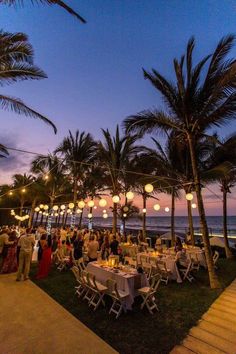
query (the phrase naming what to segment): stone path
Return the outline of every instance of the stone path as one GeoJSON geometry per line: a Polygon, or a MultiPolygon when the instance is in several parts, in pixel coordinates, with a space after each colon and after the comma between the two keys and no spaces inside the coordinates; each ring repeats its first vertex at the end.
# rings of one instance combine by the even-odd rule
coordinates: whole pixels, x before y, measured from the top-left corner
{"type": "Polygon", "coordinates": [[[15,275],[0,275],[0,302],[1,306],[0,315],[0,354],[7,354],[85,354],[113,354],[118,353],[85,326],[33,283],[31,281],[15,282],[15,275]]]}
{"type": "Polygon", "coordinates": [[[197,326],[191,329],[187,338],[183,341],[182,345],[177,346],[172,350],[170,354],[191,354],[195,353],[202,354],[236,354],[236,280],[234,280],[211,306],[207,312],[202,317],[197,326]]]}

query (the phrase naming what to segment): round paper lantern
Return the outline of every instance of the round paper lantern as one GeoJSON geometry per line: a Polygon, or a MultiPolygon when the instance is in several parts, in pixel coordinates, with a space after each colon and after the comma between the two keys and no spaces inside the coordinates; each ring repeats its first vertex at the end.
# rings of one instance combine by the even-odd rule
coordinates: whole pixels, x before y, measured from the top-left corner
{"type": "Polygon", "coordinates": [[[191,205],[193,209],[196,209],[197,207],[196,203],[192,203],[192,205],[191,205]]]}
{"type": "Polygon", "coordinates": [[[60,215],[64,215],[64,212],[62,211],[61,210],[60,215]]]}
{"type": "Polygon", "coordinates": [[[106,210],[104,208],[103,213],[106,213],[106,210]]]}
{"type": "Polygon", "coordinates": [[[99,202],[99,206],[101,207],[105,207],[107,205],[107,201],[104,199],[100,199],[99,202]]]}
{"type": "Polygon", "coordinates": [[[91,219],[93,215],[91,214],[93,213],[88,213],[88,218],[91,219]]]}
{"type": "Polygon", "coordinates": [[[26,191],[26,189],[24,187],[22,190],[22,193],[25,193],[26,191]]]}
{"type": "Polygon", "coordinates": [[[91,208],[94,207],[94,203],[95,204],[93,200],[91,200],[87,203],[89,205],[87,206],[91,208]]]}
{"type": "Polygon", "coordinates": [[[54,211],[56,211],[60,208],[56,205],[54,205],[53,208],[54,211]]]}
{"type": "Polygon", "coordinates": [[[118,195],[114,195],[112,198],[113,203],[118,203],[120,199],[118,195]]]}
{"type": "Polygon", "coordinates": [[[189,201],[191,201],[193,198],[193,194],[191,193],[187,193],[186,195],[186,199],[189,201]]]}
{"type": "Polygon", "coordinates": [[[69,203],[68,207],[69,205],[69,209],[73,209],[74,207],[74,203],[69,203]]]}
{"type": "Polygon", "coordinates": [[[61,205],[60,208],[61,210],[65,210],[66,206],[65,205],[61,205]]]}
{"type": "Polygon", "coordinates": [[[169,207],[166,207],[165,210],[165,212],[169,212],[170,208],[169,210],[169,207]]]}
{"type": "Polygon", "coordinates": [[[82,210],[78,208],[76,211],[77,215],[78,214],[82,213],[82,210]]]}
{"type": "Polygon", "coordinates": [[[130,191],[126,193],[126,197],[128,200],[132,200],[134,197],[134,193],[130,191]]]}
{"type": "Polygon", "coordinates": [[[13,193],[11,190],[9,193],[10,196],[14,194],[13,193]]]}
{"type": "Polygon", "coordinates": [[[44,205],[44,210],[48,210],[49,208],[49,206],[48,205],[44,205]]]}
{"type": "Polygon", "coordinates": [[[125,214],[124,212],[123,217],[126,218],[127,216],[126,212],[125,214]]]}
{"type": "Polygon", "coordinates": [[[154,188],[152,184],[146,184],[144,188],[147,193],[149,193],[153,192],[154,188]]]}
{"type": "Polygon", "coordinates": [[[54,216],[56,217],[60,214],[57,213],[55,213],[54,216]]]}
{"type": "Polygon", "coordinates": [[[46,212],[45,216],[46,214],[47,218],[49,215],[50,214],[46,212]]]}
{"type": "Polygon", "coordinates": [[[159,211],[160,209],[160,205],[159,204],[155,204],[153,207],[155,211],[159,211]]]}
{"type": "Polygon", "coordinates": [[[143,213],[145,213],[147,212],[146,208],[143,208],[142,212],[143,210],[143,213]]]}
{"type": "Polygon", "coordinates": [[[104,219],[108,218],[108,214],[106,213],[104,213],[103,216],[104,219]]]}
{"type": "Polygon", "coordinates": [[[124,206],[123,209],[124,212],[128,212],[129,210],[128,206],[124,206]]]}
{"type": "Polygon", "coordinates": [[[35,212],[39,212],[40,210],[39,206],[38,208],[37,206],[35,209],[35,212]]]}
{"type": "Polygon", "coordinates": [[[39,204],[41,205],[39,206],[41,209],[45,207],[44,206],[43,204],[39,204]]]}
{"type": "Polygon", "coordinates": [[[80,209],[83,209],[85,206],[85,202],[81,200],[81,201],[78,202],[78,205],[80,209]]]}
{"type": "Polygon", "coordinates": [[[42,214],[42,211],[40,209],[39,214],[42,214]]]}
{"type": "Polygon", "coordinates": [[[25,215],[25,219],[29,219],[29,215],[25,215]]]}

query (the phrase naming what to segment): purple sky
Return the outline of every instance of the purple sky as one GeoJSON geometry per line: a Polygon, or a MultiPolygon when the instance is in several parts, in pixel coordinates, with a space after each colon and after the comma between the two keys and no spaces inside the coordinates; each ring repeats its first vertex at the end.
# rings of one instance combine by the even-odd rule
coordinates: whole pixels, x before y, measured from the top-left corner
{"type": "MultiPolygon", "coordinates": [[[[51,128],[40,122],[0,110],[1,124],[0,141],[8,146],[45,153],[53,150],[67,133],[69,129],[73,131],[77,129],[91,132],[96,139],[101,139],[101,127],[114,130],[115,125],[120,122],[128,115],[147,108],[161,105],[160,96],[142,76],[141,68],[156,68],[169,78],[172,77],[172,59],[179,56],[184,52],[187,41],[192,34],[196,36],[197,45],[194,58],[198,59],[212,51],[218,40],[224,35],[235,31],[236,6],[234,1],[202,0],[174,0],[170,1],[162,0],[115,0],[92,0],[88,2],[66,1],[77,10],[87,19],[88,23],[83,25],[57,7],[27,6],[18,10],[1,5],[0,18],[1,28],[5,31],[13,32],[20,31],[27,33],[35,50],[35,63],[48,74],[48,79],[39,81],[23,82],[1,88],[2,92],[21,98],[28,104],[53,120],[59,131],[55,137],[51,128]]],[[[30,157],[23,154],[17,155],[13,153],[8,160],[0,162],[1,183],[8,181],[13,173],[27,171],[30,157]]],[[[221,202],[208,191],[205,191],[208,215],[221,214],[221,202]]],[[[177,205],[177,214],[185,214],[185,202],[183,198],[177,205]]],[[[235,123],[220,131],[223,137],[235,130],[235,123]]],[[[161,203],[164,207],[170,204],[170,198],[161,196],[161,203]]],[[[230,199],[229,208],[230,214],[234,214],[234,200],[230,199]]],[[[236,46],[231,53],[233,57],[236,53],[236,46]]],[[[149,144],[150,138],[146,137],[145,142],[149,144]]],[[[217,187],[212,188],[219,194],[217,187]]]]}

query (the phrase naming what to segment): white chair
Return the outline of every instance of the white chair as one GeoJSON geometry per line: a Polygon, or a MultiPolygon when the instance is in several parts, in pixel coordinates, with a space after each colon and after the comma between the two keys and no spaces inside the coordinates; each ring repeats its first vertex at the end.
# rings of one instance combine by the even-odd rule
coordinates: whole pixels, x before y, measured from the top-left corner
{"type": "Polygon", "coordinates": [[[95,312],[98,307],[99,307],[100,303],[102,303],[104,307],[105,305],[103,298],[108,289],[108,288],[100,283],[101,282],[96,281],[95,275],[94,275],[90,273],[88,274],[88,278],[90,285],[93,289],[94,294],[92,297],[90,303],[89,301],[89,306],[93,306],[95,312]]]}
{"type": "Polygon", "coordinates": [[[150,314],[153,314],[153,310],[155,309],[158,310],[157,304],[156,303],[155,294],[160,283],[161,279],[160,275],[158,274],[156,274],[153,278],[151,284],[151,286],[149,286],[138,289],[138,293],[140,294],[143,299],[143,301],[141,305],[141,309],[143,309],[145,305],[146,306],[150,314]]]}
{"type": "Polygon", "coordinates": [[[79,298],[83,295],[86,290],[86,287],[85,287],[81,278],[80,271],[76,266],[73,266],[71,269],[75,277],[78,284],[75,288],[76,289],[75,294],[77,294],[79,298]]]}
{"type": "Polygon", "coordinates": [[[59,251],[58,253],[57,251],[56,256],[56,260],[57,268],[60,272],[65,269],[66,269],[69,262],[69,257],[62,257],[59,251]]]}
{"type": "Polygon", "coordinates": [[[83,270],[81,274],[81,278],[83,285],[85,289],[85,294],[83,298],[83,299],[88,301],[89,304],[91,300],[94,295],[94,291],[90,281],[89,278],[89,273],[87,271],[83,270]]]}
{"type": "Polygon", "coordinates": [[[144,272],[145,273],[148,280],[150,280],[152,273],[152,266],[151,264],[146,262],[142,262],[142,268],[144,272]]]}
{"type": "Polygon", "coordinates": [[[192,263],[191,259],[187,261],[186,260],[185,268],[179,268],[180,271],[183,277],[183,280],[187,280],[186,279],[190,282],[191,282],[195,279],[194,278],[191,273],[192,269],[192,263]]]}
{"type": "Polygon", "coordinates": [[[114,313],[116,314],[116,319],[119,317],[122,311],[126,312],[125,299],[130,295],[118,289],[117,288],[117,284],[114,280],[110,279],[108,279],[106,283],[107,284],[108,292],[108,293],[111,297],[113,301],[112,305],[110,309],[109,314],[113,312],[114,313]]]}
{"type": "Polygon", "coordinates": [[[167,286],[169,279],[169,277],[171,273],[171,270],[167,269],[165,261],[159,260],[157,260],[157,265],[158,271],[161,276],[161,281],[165,283],[167,286]]]}
{"type": "Polygon", "coordinates": [[[215,251],[213,257],[213,261],[215,269],[218,269],[217,264],[219,257],[219,252],[217,251],[215,251]]]}
{"type": "Polygon", "coordinates": [[[199,262],[197,253],[192,254],[189,256],[191,256],[192,266],[192,270],[194,270],[199,271],[200,267],[200,260],[199,262]]]}
{"type": "Polygon", "coordinates": [[[134,268],[138,267],[137,266],[137,261],[131,257],[127,256],[125,256],[124,259],[124,263],[129,265],[134,268]]]}

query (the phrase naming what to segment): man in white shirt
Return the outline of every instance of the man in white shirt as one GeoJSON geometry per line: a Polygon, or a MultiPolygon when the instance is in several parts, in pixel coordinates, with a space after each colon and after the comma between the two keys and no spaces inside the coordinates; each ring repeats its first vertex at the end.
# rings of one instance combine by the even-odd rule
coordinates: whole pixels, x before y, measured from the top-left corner
{"type": "Polygon", "coordinates": [[[31,234],[31,229],[29,228],[27,229],[26,230],[26,234],[22,236],[21,237],[18,243],[18,245],[20,248],[19,259],[19,263],[16,281],[20,281],[23,273],[24,279],[25,280],[29,279],[29,275],[31,260],[33,248],[35,244],[35,236],[31,234]]]}
{"type": "Polygon", "coordinates": [[[88,255],[90,263],[92,261],[98,260],[97,259],[97,253],[99,249],[99,244],[97,240],[96,242],[94,235],[92,235],[90,241],[88,243],[88,255]]]}

